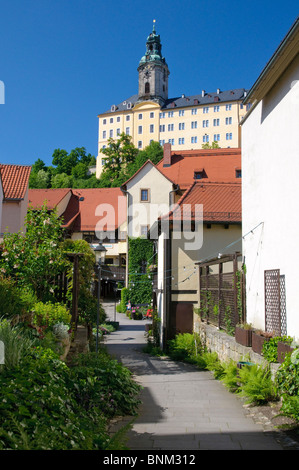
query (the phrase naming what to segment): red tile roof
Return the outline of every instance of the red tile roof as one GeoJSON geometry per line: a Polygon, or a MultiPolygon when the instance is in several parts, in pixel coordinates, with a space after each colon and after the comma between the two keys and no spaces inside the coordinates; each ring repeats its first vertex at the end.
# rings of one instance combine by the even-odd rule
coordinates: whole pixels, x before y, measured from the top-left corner
{"type": "Polygon", "coordinates": [[[49,189],[29,189],[29,200],[28,202],[30,206],[36,209],[41,208],[45,203],[48,209],[52,210],[57,207],[57,206],[61,201],[71,190],[70,188],[58,188],[56,189],[53,188],[49,189]]]}
{"type": "Polygon", "coordinates": [[[0,168],[2,184],[3,187],[4,199],[9,200],[20,200],[24,199],[26,192],[28,188],[31,166],[16,165],[4,164],[0,164],[0,168]]]}
{"type": "Polygon", "coordinates": [[[66,209],[62,215],[63,223],[63,227],[70,229],[75,232],[88,231],[95,231],[98,223],[99,230],[114,230],[126,220],[126,198],[120,188],[99,188],[77,189],[51,189],[29,189],[29,203],[32,207],[37,209],[41,207],[46,200],[48,210],[53,210],[62,199],[71,191],[71,196],[66,209]]]}
{"type": "Polygon", "coordinates": [[[172,151],[171,165],[167,167],[163,167],[163,158],[156,166],[159,170],[175,184],[179,185],[180,189],[185,190],[194,182],[194,172],[204,170],[207,177],[202,180],[205,182],[236,182],[236,169],[241,169],[241,150],[238,148],[230,149],[232,148],[221,149],[198,150],[184,151],[178,152],[172,151]]]}
{"type": "MultiPolygon", "coordinates": [[[[73,231],[91,231],[114,230],[126,221],[126,198],[120,189],[120,188],[89,188],[87,189],[73,189],[72,192],[77,199],[79,212],[73,224],[73,231]]],[[[67,209],[64,215],[66,223],[70,223],[71,222],[75,214],[74,208],[70,205],[67,209]]],[[[73,205],[76,205],[73,200],[73,205]]]]}
{"type": "Polygon", "coordinates": [[[169,217],[170,220],[183,219],[183,215],[188,220],[195,220],[195,215],[196,205],[202,204],[203,216],[204,222],[223,222],[227,223],[232,222],[237,223],[241,223],[241,183],[212,183],[194,182],[188,189],[177,203],[178,207],[178,212],[174,211],[163,217],[165,218],[169,217]]]}

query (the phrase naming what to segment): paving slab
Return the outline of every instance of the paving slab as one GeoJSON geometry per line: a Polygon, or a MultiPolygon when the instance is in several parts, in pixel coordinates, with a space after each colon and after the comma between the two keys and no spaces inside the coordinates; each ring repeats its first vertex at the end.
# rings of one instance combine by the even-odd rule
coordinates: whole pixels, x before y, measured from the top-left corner
{"type": "Polygon", "coordinates": [[[267,432],[261,423],[255,422],[252,417],[247,415],[240,399],[228,391],[221,382],[216,380],[211,372],[198,370],[193,365],[173,361],[168,358],[153,357],[142,352],[146,344],[145,329],[146,320],[131,320],[124,314],[115,313],[113,305],[108,303],[103,305],[111,320],[117,319],[121,327],[115,332],[105,337],[105,344],[109,353],[120,361],[133,372],[134,379],[143,387],[140,396],[142,402],[139,413],[127,435],[127,447],[131,450],[263,450],[284,450],[277,438],[275,432],[267,432]]]}

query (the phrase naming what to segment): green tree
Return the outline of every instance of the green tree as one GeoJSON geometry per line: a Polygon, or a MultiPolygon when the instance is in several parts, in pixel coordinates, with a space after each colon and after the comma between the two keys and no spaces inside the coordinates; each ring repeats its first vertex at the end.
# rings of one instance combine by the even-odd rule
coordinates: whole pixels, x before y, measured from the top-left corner
{"type": "Polygon", "coordinates": [[[163,149],[159,142],[152,141],[145,149],[139,152],[135,159],[129,166],[128,171],[129,177],[135,174],[138,170],[138,169],[142,167],[146,161],[150,160],[155,166],[163,157],[163,149]]]}
{"type": "Polygon", "coordinates": [[[52,300],[55,296],[55,277],[69,267],[69,262],[62,249],[63,232],[61,228],[61,223],[55,211],[49,213],[45,204],[40,211],[35,211],[29,207],[25,222],[26,234],[21,233],[5,234],[1,244],[0,267],[0,272],[4,275],[13,279],[19,287],[30,288],[40,300],[52,300]]]}
{"type": "Polygon", "coordinates": [[[71,188],[72,186],[72,177],[65,173],[59,173],[55,175],[54,175],[51,180],[51,187],[54,188],[71,188]]]}
{"type": "Polygon", "coordinates": [[[45,169],[41,169],[36,172],[31,172],[29,180],[29,187],[31,188],[42,189],[47,188],[49,187],[50,179],[49,174],[45,169]]]}
{"type": "Polygon", "coordinates": [[[120,181],[124,181],[128,175],[128,165],[134,161],[139,152],[132,142],[131,136],[122,133],[117,140],[110,138],[108,141],[108,147],[100,151],[105,155],[105,163],[103,167],[103,176],[101,179],[105,181],[110,186],[118,186],[120,181]]]}
{"type": "Polygon", "coordinates": [[[218,142],[214,141],[210,144],[208,143],[202,144],[202,149],[211,149],[220,148],[218,142]]]}

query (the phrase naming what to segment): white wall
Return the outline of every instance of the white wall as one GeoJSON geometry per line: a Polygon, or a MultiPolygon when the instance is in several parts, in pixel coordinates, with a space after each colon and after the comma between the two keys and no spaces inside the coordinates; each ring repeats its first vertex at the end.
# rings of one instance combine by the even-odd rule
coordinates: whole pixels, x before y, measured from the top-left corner
{"type": "Polygon", "coordinates": [[[298,249],[299,220],[298,213],[299,189],[298,179],[299,171],[298,133],[299,81],[299,55],[271,90],[252,112],[242,126],[242,183],[243,251],[247,272],[247,320],[259,328],[265,328],[264,285],[264,269],[280,269],[280,273],[285,275],[286,287],[287,334],[299,338],[299,312],[298,279],[299,254],[298,249]],[[256,230],[250,231],[261,223],[256,230]]]}
{"type": "Polygon", "coordinates": [[[129,207],[128,212],[128,235],[131,237],[140,237],[140,227],[143,225],[147,225],[151,227],[160,215],[169,213],[169,193],[172,189],[172,183],[163,175],[151,163],[147,163],[140,171],[127,185],[128,194],[129,199],[128,203],[129,207]],[[149,189],[149,202],[140,202],[140,193],[141,189],[149,189]],[[160,211],[156,213],[155,209],[160,209],[160,211]]]}

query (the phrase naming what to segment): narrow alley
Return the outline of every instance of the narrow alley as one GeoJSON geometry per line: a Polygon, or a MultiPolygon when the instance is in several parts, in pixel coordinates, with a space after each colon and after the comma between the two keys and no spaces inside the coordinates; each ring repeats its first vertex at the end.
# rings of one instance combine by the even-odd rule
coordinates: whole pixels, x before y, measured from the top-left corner
{"type": "MultiPolygon", "coordinates": [[[[133,422],[132,429],[128,432],[126,445],[131,450],[285,450],[279,440],[279,433],[272,429],[265,429],[265,425],[255,422],[241,402],[236,396],[228,391],[221,382],[217,381],[209,371],[200,371],[191,365],[173,361],[168,358],[153,357],[141,351],[147,342],[144,333],[146,320],[131,320],[124,314],[116,314],[114,304],[106,303],[104,307],[110,319],[119,321],[120,329],[104,338],[108,352],[132,371],[135,379],[142,387],[141,397],[142,403],[138,417],[133,422]]],[[[131,417],[124,421],[129,422],[131,417]]]]}

